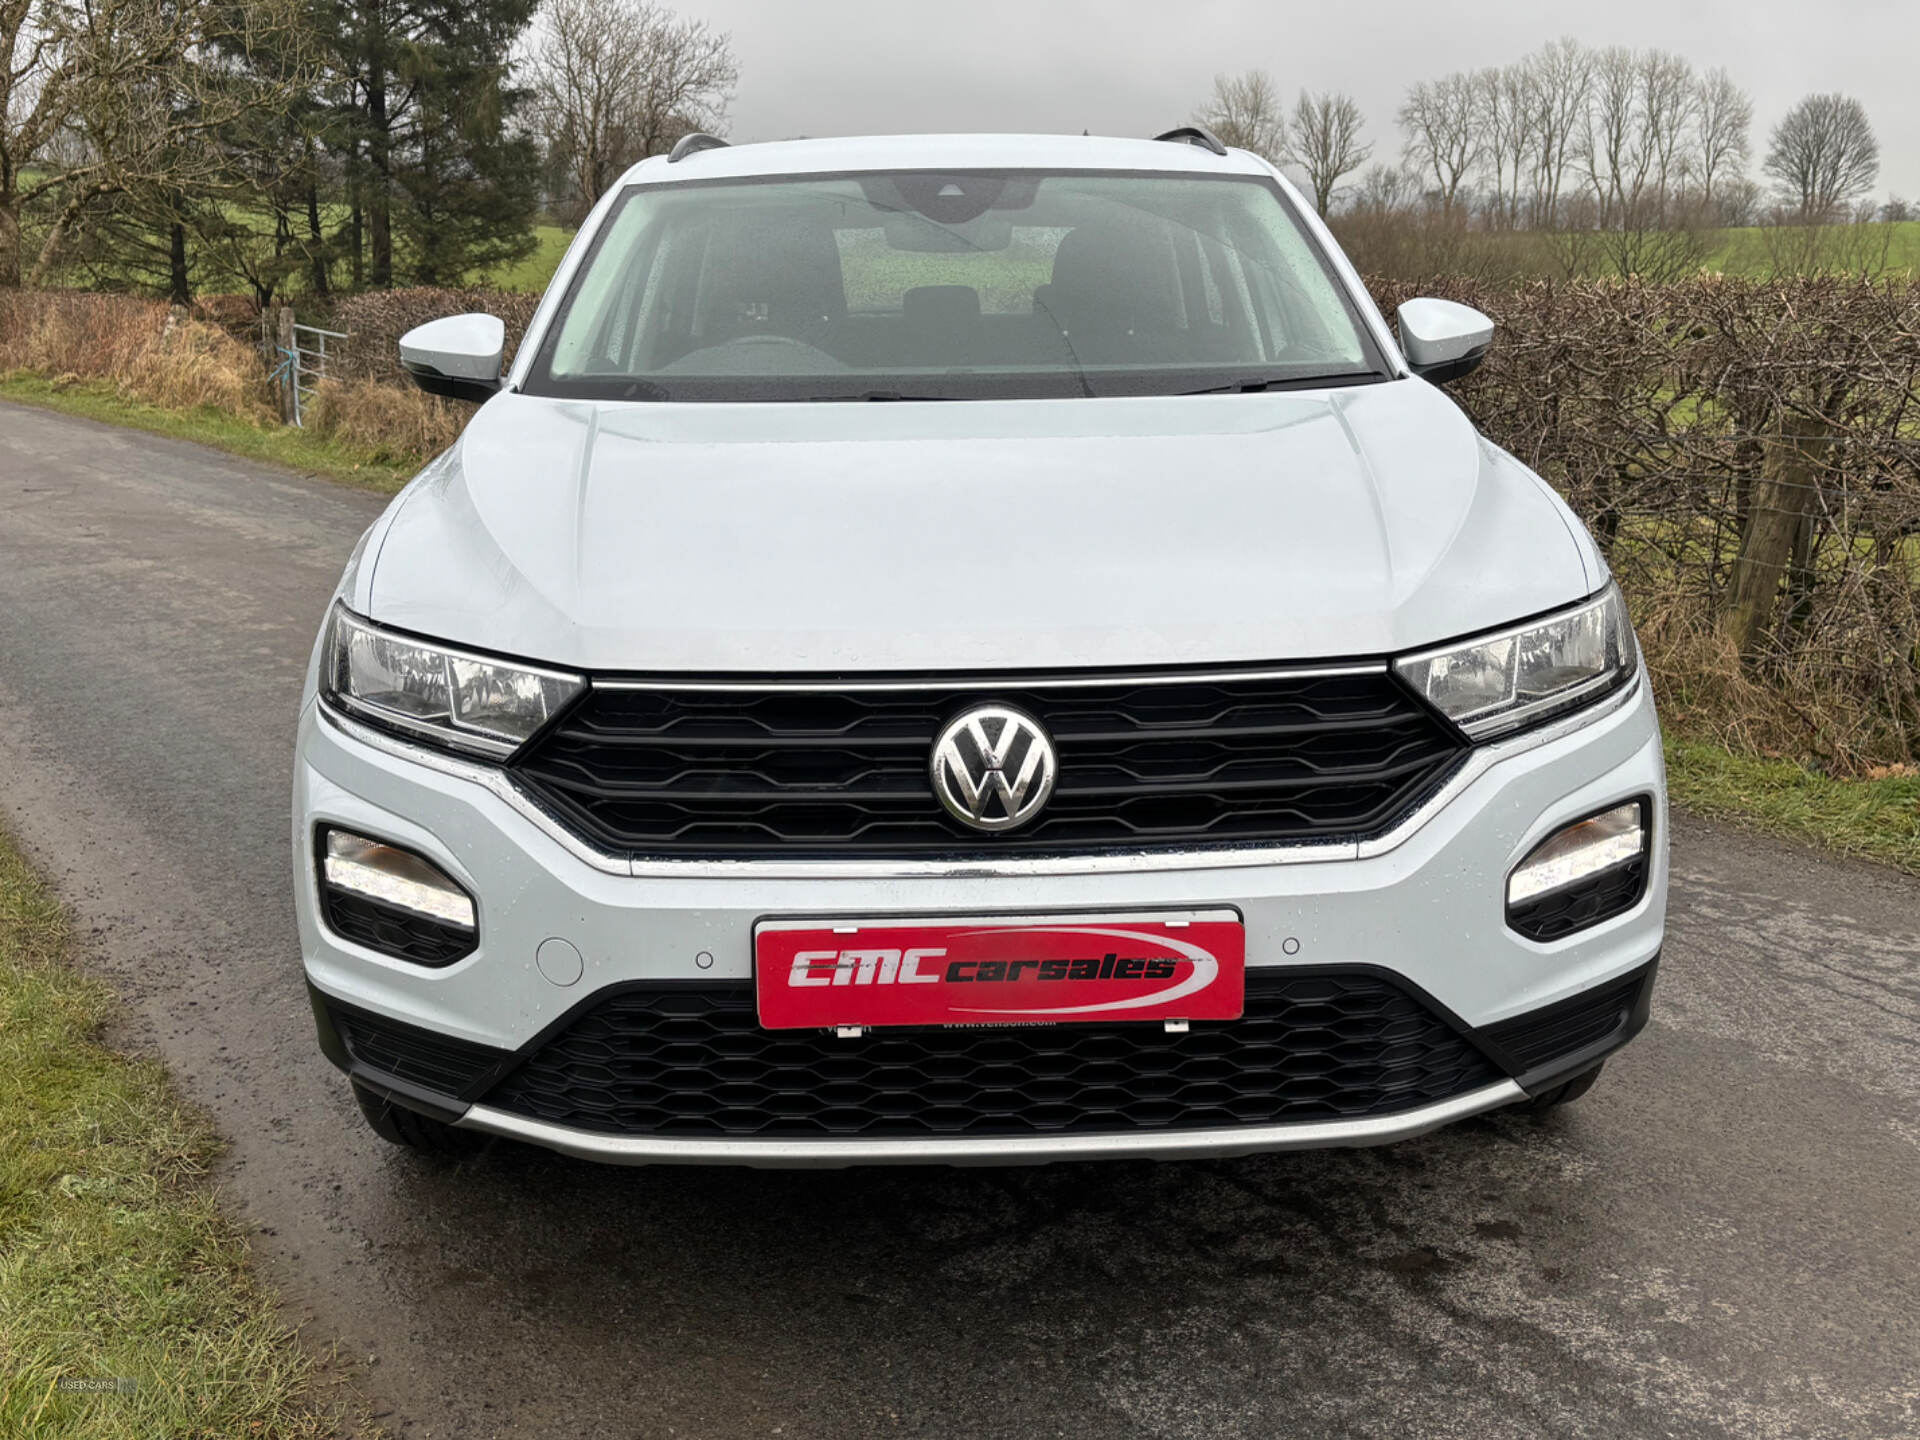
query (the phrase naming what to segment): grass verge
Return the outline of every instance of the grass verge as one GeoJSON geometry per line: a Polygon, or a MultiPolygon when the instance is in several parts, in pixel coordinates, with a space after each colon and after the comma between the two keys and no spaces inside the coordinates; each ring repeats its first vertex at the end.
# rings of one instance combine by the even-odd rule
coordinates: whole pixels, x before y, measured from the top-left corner
{"type": "Polygon", "coordinates": [[[1920,874],[1920,767],[1898,767],[1878,779],[1842,780],[1816,774],[1793,762],[1758,760],[1735,755],[1717,744],[1668,736],[1666,752],[1671,800],[1679,809],[1699,815],[1731,821],[1787,838],[1812,843],[1845,854],[1878,861],[1920,874]]]}
{"type": "Polygon", "coordinates": [[[250,1272],[246,1244],[219,1212],[205,1175],[218,1143],[204,1120],[179,1102],[158,1064],[118,1057],[94,1039],[114,1003],[110,991],[73,971],[68,917],[9,842],[0,835],[0,1436],[128,1440],[323,1436],[333,1431],[316,1398],[314,1369],[250,1272]],[[61,1381],[122,1382],[114,1390],[63,1390],[61,1381]]]}
{"type": "Polygon", "coordinates": [[[396,462],[289,427],[264,427],[211,407],[183,410],[164,408],[127,398],[111,381],[55,380],[23,372],[0,376],[0,398],[205,445],[251,460],[257,460],[391,494],[398,490],[419,467],[412,461],[396,462]]]}

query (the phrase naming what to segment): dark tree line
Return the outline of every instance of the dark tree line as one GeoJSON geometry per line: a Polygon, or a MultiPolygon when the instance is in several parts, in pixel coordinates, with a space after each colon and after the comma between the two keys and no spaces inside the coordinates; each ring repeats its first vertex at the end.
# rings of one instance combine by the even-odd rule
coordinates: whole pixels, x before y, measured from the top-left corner
{"type": "Polygon", "coordinates": [[[552,18],[536,29],[536,0],[0,0],[0,287],[64,281],[143,290],[183,302],[202,290],[243,290],[263,305],[288,292],[460,283],[528,257],[543,206],[573,219],[626,165],[666,147],[688,129],[721,125],[736,73],[728,38],[643,0],[551,0],[552,18]]]}
{"type": "Polygon", "coordinates": [[[298,282],[312,289],[447,281],[530,254],[540,195],[538,145],[519,120],[527,96],[513,80],[510,55],[533,15],[532,0],[0,0],[0,73],[6,119],[0,129],[0,286],[69,277],[148,290],[183,302],[202,287],[243,288],[263,303],[298,282]]]}

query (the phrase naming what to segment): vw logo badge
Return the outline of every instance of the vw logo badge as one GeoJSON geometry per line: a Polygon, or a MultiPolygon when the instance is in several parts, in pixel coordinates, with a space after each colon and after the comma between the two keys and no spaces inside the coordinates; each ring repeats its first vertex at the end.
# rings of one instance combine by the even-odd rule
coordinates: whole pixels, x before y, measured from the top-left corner
{"type": "Polygon", "coordinates": [[[1054,788],[1059,763],[1052,742],[1038,722],[1021,711],[1000,705],[981,705],[958,716],[939,733],[931,755],[931,778],[935,793],[949,813],[966,825],[988,832],[1010,831],[1030,821],[1046,804],[1054,788]]]}

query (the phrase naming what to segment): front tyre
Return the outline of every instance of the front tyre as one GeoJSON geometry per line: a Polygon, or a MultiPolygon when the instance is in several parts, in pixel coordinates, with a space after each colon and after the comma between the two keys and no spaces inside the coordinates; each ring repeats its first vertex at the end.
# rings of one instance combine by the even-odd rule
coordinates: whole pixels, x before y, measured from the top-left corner
{"type": "Polygon", "coordinates": [[[352,1087],[361,1112],[374,1132],[390,1143],[426,1155],[449,1158],[471,1155],[485,1143],[485,1136],[460,1129],[410,1110],[356,1084],[352,1087]]]}

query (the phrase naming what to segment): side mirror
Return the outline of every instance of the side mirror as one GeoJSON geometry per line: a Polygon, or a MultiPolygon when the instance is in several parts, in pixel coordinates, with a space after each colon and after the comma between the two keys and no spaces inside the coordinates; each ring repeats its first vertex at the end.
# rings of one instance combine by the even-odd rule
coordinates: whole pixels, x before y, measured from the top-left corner
{"type": "Polygon", "coordinates": [[[499,391],[506,330],[502,320],[490,315],[474,313],[441,318],[408,331],[399,342],[400,363],[419,387],[427,393],[480,403],[499,391]]]}
{"type": "Polygon", "coordinates": [[[1435,384],[1444,384],[1467,375],[1482,363],[1490,347],[1495,329],[1494,321],[1482,313],[1463,304],[1435,298],[1417,298],[1400,305],[1397,316],[1403,352],[1413,372],[1435,384]]]}

